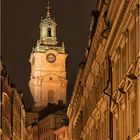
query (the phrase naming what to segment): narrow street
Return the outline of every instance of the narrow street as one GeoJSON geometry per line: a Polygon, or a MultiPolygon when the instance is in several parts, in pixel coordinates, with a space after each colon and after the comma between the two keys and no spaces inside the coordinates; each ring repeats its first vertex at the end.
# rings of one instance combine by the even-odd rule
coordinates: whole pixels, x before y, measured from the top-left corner
{"type": "Polygon", "coordinates": [[[20,3],[16,0],[14,0],[9,7],[8,1],[2,1],[2,53],[0,61],[1,79],[0,110],[0,140],[140,140],[140,38],[140,0],[120,0],[116,1],[106,0],[96,0],[98,1],[88,0],[82,4],[80,0],[75,2],[53,1],[52,0],[40,1],[29,2],[25,1],[20,3]],[[23,22],[24,17],[31,19],[29,22],[23,22]],[[13,15],[12,21],[10,11],[20,16],[13,15]],[[26,25],[32,29],[27,33],[26,25]],[[85,20],[87,12],[90,20],[85,20]],[[37,35],[33,35],[34,30],[36,30],[37,35]],[[40,20],[35,21],[36,15],[40,20]],[[46,9],[44,9],[44,3],[47,4],[46,9]],[[88,31],[85,30],[88,24],[88,31]],[[19,26],[24,29],[19,30],[19,26]],[[39,13],[39,9],[43,11],[39,13]],[[16,18],[21,20],[13,20],[16,18]],[[9,18],[11,22],[7,22],[9,18]],[[19,35],[19,31],[23,35],[19,35]],[[68,16],[70,11],[71,16],[68,16]]]}

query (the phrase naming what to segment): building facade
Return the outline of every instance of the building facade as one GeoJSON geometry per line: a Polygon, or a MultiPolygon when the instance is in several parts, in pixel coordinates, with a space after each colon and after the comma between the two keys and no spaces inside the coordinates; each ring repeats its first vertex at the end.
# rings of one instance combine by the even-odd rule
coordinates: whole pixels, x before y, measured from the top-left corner
{"type": "Polygon", "coordinates": [[[72,140],[82,140],[81,135],[81,134],[83,130],[83,115],[82,110],[83,106],[82,108],[83,96],[82,97],[83,93],[83,88],[81,84],[82,84],[81,81],[83,73],[84,68],[85,66],[85,62],[82,62],[79,67],[79,68],[75,84],[73,92],[70,103],[68,108],[67,113],[69,120],[69,128],[68,132],[69,134],[69,139],[72,140]],[[79,122],[76,122],[77,121],[79,122]]]}
{"type": "Polygon", "coordinates": [[[35,48],[34,47],[30,57],[31,69],[31,74],[29,84],[30,90],[34,100],[34,106],[37,111],[39,111],[48,105],[48,103],[56,103],[56,105],[59,100],[63,100],[64,103],[66,103],[66,93],[67,85],[66,72],[66,68],[65,64],[67,55],[65,51],[64,43],[62,43],[59,47],[56,34],[56,28],[57,24],[53,18],[51,16],[49,3],[47,9],[47,14],[45,18],[41,20],[40,27],[40,38],[37,42],[37,44],[35,48]]]}
{"type": "Polygon", "coordinates": [[[22,100],[23,93],[22,95],[22,93],[17,91],[15,88],[16,87],[13,87],[13,91],[12,104],[13,105],[12,108],[12,140],[25,140],[26,133],[25,122],[25,111],[24,106],[22,100]]]}
{"type": "Polygon", "coordinates": [[[33,139],[32,126],[30,125],[29,124],[26,128],[27,135],[25,136],[26,140],[33,140],[33,139]]]}
{"type": "Polygon", "coordinates": [[[56,136],[55,131],[59,130],[59,128],[64,127],[66,124],[67,120],[66,111],[64,111],[65,109],[65,105],[60,104],[56,105],[52,104],[50,104],[39,113],[39,117],[35,119],[35,121],[30,124],[26,129],[27,129],[27,134],[26,140],[56,140],[56,136]]]}
{"type": "Polygon", "coordinates": [[[66,126],[64,126],[60,128],[55,131],[56,139],[57,140],[70,140],[69,137],[69,133],[68,128],[70,127],[66,126]]]}
{"type": "Polygon", "coordinates": [[[118,140],[136,140],[140,139],[140,71],[140,46],[139,48],[140,29],[139,0],[135,0],[131,1],[127,0],[122,0],[112,1],[106,0],[104,1],[98,0],[98,10],[92,12],[90,31],[89,46],[86,52],[86,57],[87,59],[83,66],[79,68],[79,72],[77,78],[71,101],[67,112],[69,119],[69,125],[70,139],[73,140],[118,140]]]}
{"type": "Polygon", "coordinates": [[[17,91],[15,87],[11,81],[8,73],[5,66],[4,66],[1,61],[1,97],[1,107],[0,112],[1,110],[0,116],[1,122],[0,120],[1,130],[1,140],[25,140],[26,131],[25,126],[25,112],[24,105],[22,101],[22,94],[18,92],[17,91]]]}
{"type": "Polygon", "coordinates": [[[34,126],[33,127],[33,140],[35,136],[35,139],[37,139],[37,137],[41,140],[47,139],[50,140],[56,140],[55,130],[57,130],[59,128],[64,126],[63,119],[66,119],[66,117],[65,113],[64,113],[60,111],[57,112],[53,114],[51,114],[38,122],[38,130],[36,125],[34,126]],[[38,131],[39,135],[36,135],[38,131]]]}
{"type": "MultiPolygon", "coordinates": [[[[2,136],[2,89],[1,87],[0,98],[0,139],[2,136]]],[[[1,73],[2,73],[3,67],[1,59],[0,61],[0,67],[1,73]]],[[[1,82],[2,80],[2,74],[1,75],[1,82]]],[[[1,83],[1,85],[2,85],[2,84],[1,83]]]]}
{"type": "Polygon", "coordinates": [[[12,106],[11,101],[12,94],[12,90],[10,85],[9,76],[4,65],[3,65],[1,61],[1,110],[0,108],[1,112],[1,123],[0,121],[1,129],[1,139],[4,140],[11,140],[11,132],[12,120],[11,122],[12,108],[11,110],[12,106]]]}

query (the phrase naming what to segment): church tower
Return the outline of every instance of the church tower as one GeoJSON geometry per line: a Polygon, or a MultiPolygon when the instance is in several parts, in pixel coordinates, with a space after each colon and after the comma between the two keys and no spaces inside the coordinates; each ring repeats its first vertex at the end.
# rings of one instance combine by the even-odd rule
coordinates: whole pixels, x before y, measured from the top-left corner
{"type": "Polygon", "coordinates": [[[40,28],[40,38],[37,42],[36,46],[34,47],[30,56],[30,60],[29,61],[31,65],[31,74],[29,84],[30,90],[34,100],[34,109],[38,111],[42,109],[48,105],[48,103],[55,103],[57,104],[59,100],[63,100],[64,103],[66,103],[66,91],[67,87],[66,70],[66,65],[65,67],[67,55],[65,51],[65,47],[63,42],[59,47],[56,34],[56,27],[57,25],[55,21],[51,16],[50,10],[51,10],[49,3],[48,2],[47,12],[47,16],[43,19],[41,19],[40,28]]]}

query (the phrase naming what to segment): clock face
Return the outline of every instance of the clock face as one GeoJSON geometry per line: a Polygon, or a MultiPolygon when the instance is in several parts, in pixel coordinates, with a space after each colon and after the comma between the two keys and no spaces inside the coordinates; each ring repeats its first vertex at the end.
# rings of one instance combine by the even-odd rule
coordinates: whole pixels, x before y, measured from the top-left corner
{"type": "Polygon", "coordinates": [[[56,61],[56,57],[55,54],[51,53],[50,53],[48,54],[47,54],[46,58],[48,62],[53,63],[56,61]]]}

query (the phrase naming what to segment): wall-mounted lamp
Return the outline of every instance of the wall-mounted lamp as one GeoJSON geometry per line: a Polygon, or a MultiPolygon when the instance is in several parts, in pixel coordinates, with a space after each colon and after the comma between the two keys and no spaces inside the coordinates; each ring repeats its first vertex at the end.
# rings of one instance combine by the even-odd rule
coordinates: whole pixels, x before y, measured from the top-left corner
{"type": "Polygon", "coordinates": [[[118,89],[121,94],[126,94],[126,93],[123,88],[124,87],[121,87],[118,89]]]}
{"type": "Polygon", "coordinates": [[[129,75],[126,75],[129,79],[134,80],[138,79],[137,78],[136,75],[132,74],[127,74],[129,75]]]}

